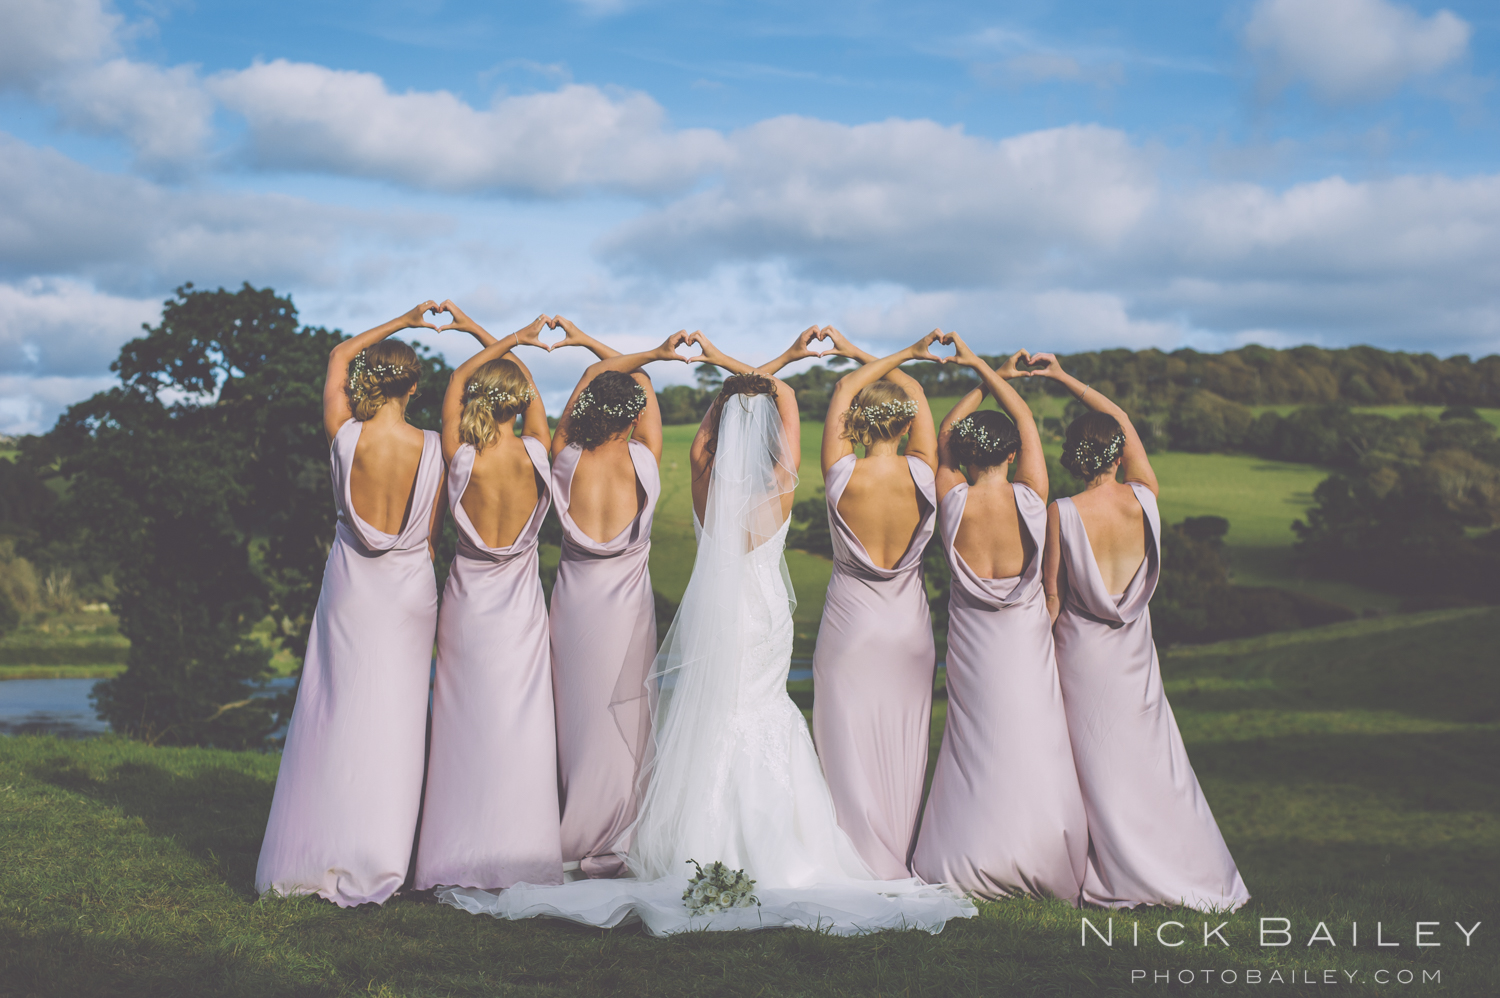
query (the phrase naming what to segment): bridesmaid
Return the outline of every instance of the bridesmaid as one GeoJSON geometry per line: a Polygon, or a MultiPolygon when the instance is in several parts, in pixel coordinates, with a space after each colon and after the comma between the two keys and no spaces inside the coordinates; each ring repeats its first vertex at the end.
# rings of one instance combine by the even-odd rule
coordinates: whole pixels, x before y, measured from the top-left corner
{"type": "Polygon", "coordinates": [[[522,344],[544,348],[538,335],[551,321],[544,316],[499,342],[449,300],[440,307],[455,318],[443,328],[470,332],[484,347],[455,370],[444,398],[442,447],[449,465],[447,497],[460,536],[438,617],[437,665],[427,779],[414,885],[419,891],[446,885],[500,890],[518,882],[559,885],[562,881],[556,772],[556,741],[547,612],[538,569],[538,533],[550,505],[548,452],[550,437],[545,410],[530,373],[511,350],[522,344]],[[519,414],[524,414],[524,434],[517,438],[512,428],[519,414]]]}
{"type": "Polygon", "coordinates": [[[332,480],[338,516],[256,874],[257,891],[287,895],[315,893],[344,907],[387,900],[405,880],[420,807],[429,679],[437,606],[430,537],[441,516],[442,455],[439,434],[409,425],[405,410],[418,388],[420,362],[410,345],[386,338],[406,327],[438,328],[423,318],[438,307],[428,300],[406,314],[337,345],[330,354],[324,393],[324,421],[331,448],[332,480]]]}
{"type": "Polygon", "coordinates": [[[996,373],[954,333],[955,363],[974,369],[983,384],[958,403],[944,420],[938,440],[939,466],[936,476],[940,536],[952,575],[946,667],[948,697],[946,727],[913,860],[913,872],[929,883],[949,883],[986,898],[1023,894],[1062,898],[1076,905],[1085,870],[1088,826],[1073,759],[1042,582],[1048,479],[1040,438],[1031,411],[1007,380],[1028,375],[1015,366],[1028,352],[1019,351],[996,373]],[[1009,414],[976,410],[987,389],[1009,414]]]}
{"type": "Polygon", "coordinates": [[[1065,372],[1051,353],[1033,356],[1033,375],[1054,378],[1091,410],[1074,420],[1066,432],[1062,465],[1087,484],[1083,493],[1054,502],[1048,511],[1044,580],[1075,761],[1088,817],[1090,844],[1081,900],[1111,908],[1142,904],[1183,905],[1205,911],[1231,911],[1250,898],[1195,777],[1163,688],[1148,605],[1160,572],[1160,520],[1156,502],[1158,484],[1141,441],[1123,409],[1065,372]],[[1124,472],[1124,484],[1116,481],[1117,469],[1124,472]]]}
{"type": "Polygon", "coordinates": [[[551,347],[584,346],[601,359],[585,371],[561,415],[552,444],[552,494],[563,534],[561,558],[552,595],[550,622],[564,869],[594,879],[624,874],[625,835],[635,816],[638,771],[650,731],[644,683],[657,650],[654,600],[648,564],[652,519],[660,491],[661,417],[650,379],[639,368],[650,361],[684,359],[674,351],[687,337],[679,332],[656,350],[624,356],[600,343],[560,315],[553,320],[567,335],[551,347]]]}
{"type": "Polygon", "coordinates": [[[831,398],[823,435],[822,462],[833,551],[833,568],[814,656],[813,734],[842,826],[878,879],[907,878],[928,756],[935,646],[920,561],[934,528],[936,435],[926,398],[916,381],[898,369],[907,360],[934,360],[927,347],[941,335],[935,330],[905,350],[880,360],[852,346],[835,328],[821,330],[835,344],[834,353],[861,361],[865,365],[840,379],[831,398]],[[910,434],[904,457],[898,450],[902,436],[910,434]],[[864,458],[854,456],[855,442],[866,448],[864,458]]]}

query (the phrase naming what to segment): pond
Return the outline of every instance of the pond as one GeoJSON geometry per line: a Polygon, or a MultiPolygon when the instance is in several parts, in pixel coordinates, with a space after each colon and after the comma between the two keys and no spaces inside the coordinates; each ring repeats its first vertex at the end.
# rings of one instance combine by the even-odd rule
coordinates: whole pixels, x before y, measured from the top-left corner
{"type": "MultiPolygon", "coordinates": [[[[89,738],[108,732],[108,724],[97,718],[89,698],[92,688],[99,680],[91,678],[61,678],[57,679],[21,679],[0,681],[0,735],[49,734],[66,738],[89,738]]],[[[291,688],[295,681],[291,676],[271,680],[265,695],[272,695],[291,688]]]]}

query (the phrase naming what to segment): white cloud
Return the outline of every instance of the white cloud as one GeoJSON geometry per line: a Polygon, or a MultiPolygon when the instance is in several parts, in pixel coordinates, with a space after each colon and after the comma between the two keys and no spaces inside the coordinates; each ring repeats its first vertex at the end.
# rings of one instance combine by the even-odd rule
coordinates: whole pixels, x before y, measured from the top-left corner
{"type": "Polygon", "coordinates": [[[610,255],[672,269],[702,269],[720,260],[786,257],[813,273],[857,280],[893,279],[916,286],[952,286],[1046,271],[1058,264],[1057,254],[1079,249],[1106,250],[1131,230],[1155,199],[1155,180],[1147,161],[1120,132],[1093,126],[1074,126],[1030,133],[995,142],[929,121],[892,120],[854,127],[800,117],[782,117],[759,123],[732,136],[734,156],[722,186],[688,196],[623,227],[605,243],[610,255]]]}
{"type": "Polygon", "coordinates": [[[117,59],[67,76],[47,86],[43,92],[59,107],[64,124],[82,131],[125,136],[136,152],[139,164],[156,170],[189,163],[201,155],[210,137],[214,104],[192,67],[179,66],[168,69],[124,59],[117,59]]]}
{"type": "Polygon", "coordinates": [[[1467,53],[1471,25],[1444,8],[1426,19],[1409,7],[1384,0],[1259,0],[1245,28],[1245,44],[1261,64],[1264,88],[1274,91],[1305,80],[1317,96],[1329,102],[1346,102],[1378,98],[1391,93],[1410,78],[1430,75],[1456,63],[1467,53]]]}
{"type": "Polygon", "coordinates": [[[80,281],[31,278],[14,283],[0,282],[0,375],[97,376],[118,356],[120,345],[141,334],[141,323],[159,319],[161,308],[160,300],[123,297],[98,292],[80,281]]]}
{"type": "MultiPolygon", "coordinates": [[[[0,132],[0,275],[82,275],[116,290],[161,289],[189,279],[199,283],[242,282],[328,284],[339,274],[339,255],[349,236],[374,234],[409,243],[403,233],[419,229],[414,220],[323,205],[283,195],[171,189],[138,178],[97,172],[52,150],[36,149],[0,132]]],[[[423,238],[440,237],[447,226],[441,219],[425,219],[423,238]]]]}
{"type": "Polygon", "coordinates": [[[58,417],[68,406],[117,384],[116,380],[107,376],[57,377],[36,377],[0,374],[0,433],[11,434],[43,433],[51,429],[58,417]]]}
{"type": "Polygon", "coordinates": [[[115,33],[123,21],[106,0],[0,0],[0,87],[30,88],[65,69],[90,63],[110,53],[115,47],[115,33]]]}
{"type": "Polygon", "coordinates": [[[383,179],[427,189],[553,195],[590,188],[650,194],[684,188],[724,159],[727,149],[721,133],[703,129],[667,131],[663,109],[645,93],[608,93],[592,86],[568,85],[552,92],[496,98],[488,110],[477,110],[447,91],[391,93],[376,74],[277,60],[215,77],[209,85],[225,106],[243,115],[249,127],[251,157],[261,167],[317,171],[383,179]]]}

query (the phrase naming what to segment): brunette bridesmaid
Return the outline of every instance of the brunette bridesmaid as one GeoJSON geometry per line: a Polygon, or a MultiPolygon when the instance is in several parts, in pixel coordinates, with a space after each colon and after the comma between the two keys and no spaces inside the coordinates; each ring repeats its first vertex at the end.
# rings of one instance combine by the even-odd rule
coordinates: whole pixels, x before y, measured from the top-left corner
{"type": "Polygon", "coordinates": [[[550,504],[549,434],[545,410],[530,373],[511,350],[522,344],[544,348],[538,336],[550,323],[545,316],[499,342],[450,301],[440,306],[455,318],[444,328],[471,333],[484,348],[454,371],[444,399],[442,445],[448,463],[447,498],[460,535],[438,617],[437,666],[426,789],[415,871],[415,889],[451,886],[501,890],[515,883],[557,884],[562,882],[556,771],[556,740],[547,611],[539,574],[537,537],[550,504]],[[524,415],[522,436],[512,430],[517,415],[524,415]]]}
{"type": "Polygon", "coordinates": [[[615,877],[624,873],[625,835],[635,816],[638,773],[650,731],[644,683],[657,650],[654,601],[649,568],[651,522],[660,490],[661,418],[650,380],[640,368],[653,360],[683,360],[673,350],[686,336],[677,333],[657,350],[625,356],[591,338],[562,316],[554,319],[566,337],[552,347],[583,345],[601,358],[584,372],[560,418],[552,445],[552,496],[563,533],[561,558],[552,595],[550,624],[561,813],[561,846],[565,869],[590,878],[615,877]]]}
{"type": "Polygon", "coordinates": [[[324,392],[324,421],[331,448],[332,480],[338,516],[256,874],[257,891],[284,895],[317,894],[345,907],[388,899],[405,880],[420,804],[429,679],[437,606],[430,537],[441,515],[442,456],[439,434],[409,425],[405,410],[418,388],[420,363],[411,346],[387,337],[405,327],[437,328],[423,317],[438,306],[429,300],[402,316],[341,343],[331,352],[324,392]]]}
{"type": "Polygon", "coordinates": [[[1024,894],[1060,898],[1076,904],[1085,871],[1088,825],[1074,764],[1042,582],[1048,479],[1040,438],[1029,406],[1006,381],[1027,375],[1015,365],[1028,354],[1020,350],[996,373],[955,334],[947,335],[958,351],[953,362],[973,369],[983,382],[948,413],[939,434],[939,465],[936,476],[940,537],[951,573],[946,679],[948,699],[945,731],[913,860],[913,872],[930,883],[947,882],[985,898],[1024,894]],[[987,390],[1006,412],[976,411],[987,390]]]}
{"type": "Polygon", "coordinates": [[[935,649],[921,563],[935,521],[936,432],[924,393],[916,381],[898,370],[908,360],[935,360],[927,348],[940,334],[935,330],[909,348],[880,360],[852,346],[839,331],[824,327],[836,353],[864,363],[839,381],[828,408],[822,443],[822,464],[833,553],[833,568],[814,655],[813,737],[835,802],[839,822],[878,879],[905,879],[914,840],[928,754],[935,649]],[[902,436],[910,434],[904,456],[899,451],[902,436]],[[863,458],[854,455],[856,442],[866,449],[863,458]]]}
{"type": "Polygon", "coordinates": [[[1033,375],[1054,378],[1091,410],[1074,420],[1066,432],[1062,465],[1088,485],[1081,494],[1054,502],[1048,511],[1044,579],[1073,751],[1088,818],[1090,844],[1081,900],[1111,908],[1142,904],[1183,905],[1205,911],[1232,911],[1250,898],[1196,779],[1163,687],[1148,605],[1160,572],[1160,520],[1157,508],[1157,481],[1141,441],[1124,411],[1097,391],[1065,373],[1051,354],[1033,356],[1033,375]]]}

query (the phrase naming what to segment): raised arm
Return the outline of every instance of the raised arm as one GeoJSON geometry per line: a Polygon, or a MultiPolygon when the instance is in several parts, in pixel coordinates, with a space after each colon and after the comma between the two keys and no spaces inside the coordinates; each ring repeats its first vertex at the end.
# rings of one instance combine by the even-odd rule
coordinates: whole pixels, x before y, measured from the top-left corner
{"type": "Polygon", "coordinates": [[[756,367],[755,372],[771,377],[789,364],[803,359],[821,357],[821,353],[810,349],[810,343],[815,339],[825,339],[827,335],[824,329],[815,325],[809,327],[801,332],[790,347],[779,356],[756,367]]]}
{"type": "Polygon", "coordinates": [[[1031,373],[1018,369],[1018,362],[1024,359],[1030,364],[1030,353],[1023,349],[1010,356],[998,372],[994,370],[955,333],[950,333],[948,338],[957,351],[954,362],[972,369],[1016,425],[1021,441],[1020,452],[1016,459],[1013,481],[1025,483],[1043,499],[1047,499],[1049,484],[1039,432],[1031,408],[1007,381],[1020,377],[1029,377],[1031,373]]]}
{"type": "Polygon", "coordinates": [[[1043,576],[1045,603],[1050,620],[1055,624],[1060,612],[1061,604],[1061,587],[1063,583],[1061,576],[1060,539],[1060,513],[1058,503],[1054,501],[1048,506],[1045,548],[1043,556],[1043,576]]]}
{"type": "Polygon", "coordinates": [[[955,486],[966,482],[962,467],[953,454],[951,444],[952,427],[959,421],[976,411],[984,398],[985,388],[974,388],[959,400],[943,419],[938,431],[938,465],[935,475],[936,494],[940,503],[955,486]]]}
{"type": "Polygon", "coordinates": [[[326,436],[331,443],[340,428],[354,416],[347,397],[348,369],[353,359],[363,350],[405,328],[424,327],[436,330],[437,326],[424,318],[427,313],[441,311],[436,301],[428,300],[411,309],[405,314],[341,342],[330,351],[323,396],[323,408],[326,436]]]}
{"type": "MultiPolygon", "coordinates": [[[[766,373],[731,357],[718,348],[700,331],[693,331],[683,342],[700,348],[700,355],[688,359],[690,363],[706,363],[729,371],[733,374],[766,373]]],[[[690,447],[690,460],[695,482],[706,472],[710,457],[707,453],[707,442],[713,433],[712,421],[716,413],[712,405],[705,415],[690,447]]],[[[772,379],[778,387],[778,400],[781,394],[781,387],[784,383],[773,377],[772,379]]],[[[797,435],[800,441],[800,423],[797,435]]],[[[785,391],[790,394],[791,390],[788,386],[785,391]]],[[[783,409],[782,416],[785,424],[785,414],[783,409]]],[[[794,421],[795,417],[795,405],[793,401],[794,421]]]]}
{"type": "Polygon", "coordinates": [[[540,339],[540,332],[552,322],[547,315],[539,315],[532,323],[498,341],[450,300],[444,302],[439,310],[449,312],[455,320],[439,328],[440,332],[452,329],[469,333],[483,345],[482,349],[459,365],[450,378],[442,406],[442,441],[445,460],[451,461],[461,443],[458,429],[462,414],[464,389],[476,370],[491,360],[505,358],[517,364],[532,389],[532,396],[524,415],[525,434],[539,438],[545,445],[550,445],[544,406],[528,368],[513,352],[515,346],[523,344],[548,349],[540,339]]]}
{"type": "Polygon", "coordinates": [[[559,418],[558,426],[552,441],[552,457],[556,458],[566,443],[572,410],[579,396],[592,380],[603,372],[612,370],[630,374],[646,393],[646,404],[639,417],[634,437],[649,448],[659,462],[662,448],[661,418],[651,381],[641,369],[644,364],[656,361],[686,361],[675,350],[687,340],[687,334],[680,331],[673,334],[660,346],[652,350],[626,355],[613,350],[613,356],[602,359],[589,366],[580,378],[559,418]]]}
{"type": "Polygon", "coordinates": [[[1083,404],[1093,410],[1107,413],[1115,418],[1121,427],[1125,440],[1122,455],[1122,465],[1126,482],[1137,482],[1148,488],[1155,496],[1159,492],[1158,483],[1142,441],[1125,411],[1099,392],[1063,371],[1056,357],[1050,353],[1039,353],[1031,356],[1032,376],[1049,377],[1063,385],[1083,404]],[[1038,363],[1046,366],[1037,369],[1038,363]]]}
{"type": "Polygon", "coordinates": [[[901,363],[911,360],[939,361],[927,348],[942,335],[940,330],[933,330],[906,349],[880,359],[856,347],[837,329],[825,327],[824,333],[836,344],[832,352],[861,362],[862,366],[843,376],[836,384],[826,416],[822,444],[822,469],[825,476],[836,462],[853,452],[853,444],[844,437],[845,412],[859,391],[883,377],[902,387],[917,406],[905,453],[922,458],[931,468],[936,466],[936,432],[924,391],[916,380],[898,370],[901,363]]]}

